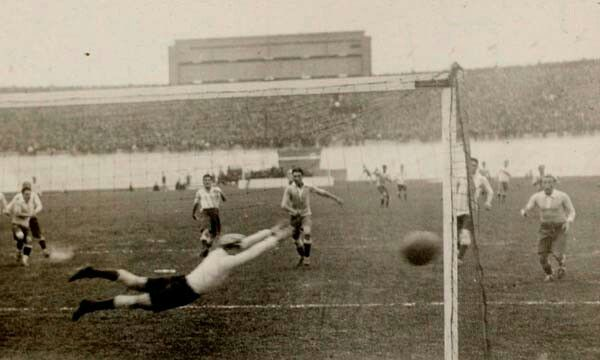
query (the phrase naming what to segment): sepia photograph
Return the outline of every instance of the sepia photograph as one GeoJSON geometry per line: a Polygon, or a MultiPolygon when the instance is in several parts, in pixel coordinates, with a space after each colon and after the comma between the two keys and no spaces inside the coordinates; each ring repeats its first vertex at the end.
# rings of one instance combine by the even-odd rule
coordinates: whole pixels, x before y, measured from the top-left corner
{"type": "Polygon", "coordinates": [[[0,359],[67,360],[92,359],[229,359],[600,360],[600,1],[583,0],[200,0],[57,0],[4,0],[0,21],[0,296],[0,359]]]}

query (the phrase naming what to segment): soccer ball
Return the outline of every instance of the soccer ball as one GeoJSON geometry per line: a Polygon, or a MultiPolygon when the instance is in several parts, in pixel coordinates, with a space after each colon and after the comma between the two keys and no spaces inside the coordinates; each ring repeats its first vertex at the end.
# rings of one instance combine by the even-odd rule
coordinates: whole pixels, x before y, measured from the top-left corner
{"type": "Polygon", "coordinates": [[[407,234],[404,239],[402,244],[401,253],[404,259],[412,265],[416,266],[420,266],[428,264],[436,258],[440,252],[441,246],[441,239],[437,234],[427,231],[414,231],[407,234]]]}

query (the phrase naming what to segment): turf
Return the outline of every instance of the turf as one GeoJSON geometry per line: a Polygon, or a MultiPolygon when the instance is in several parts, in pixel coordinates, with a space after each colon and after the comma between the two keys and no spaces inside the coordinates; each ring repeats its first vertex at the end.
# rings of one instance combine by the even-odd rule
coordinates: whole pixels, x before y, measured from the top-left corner
{"type": "MultiPolygon", "coordinates": [[[[154,275],[154,269],[175,269],[179,273],[190,271],[199,261],[198,225],[191,218],[193,191],[173,192],[80,192],[44,194],[45,210],[40,219],[51,247],[75,247],[75,258],[53,265],[43,258],[36,244],[29,268],[20,267],[14,260],[13,242],[6,219],[0,225],[0,270],[0,358],[10,359],[161,359],[165,358],[248,359],[334,358],[341,359],[438,359],[443,357],[443,283],[441,258],[424,267],[413,267],[403,262],[398,251],[403,235],[412,230],[442,231],[441,185],[423,182],[410,182],[408,202],[393,198],[388,209],[380,208],[375,187],[362,183],[341,183],[330,189],[347,201],[342,209],[331,201],[313,196],[313,263],[309,269],[295,267],[297,259],[291,239],[281,244],[279,248],[235,272],[223,287],[205,295],[191,307],[154,314],[135,309],[89,314],[74,324],[69,316],[82,298],[101,299],[125,292],[121,285],[95,280],[67,283],[68,276],[80,266],[121,267],[142,275],[154,275]]],[[[522,219],[518,212],[533,190],[524,179],[514,180],[507,202],[479,215],[479,240],[489,306],[490,335],[494,359],[600,359],[600,348],[596,335],[600,305],[596,305],[598,280],[596,233],[599,195],[597,178],[562,178],[560,188],[570,194],[578,212],[574,234],[578,240],[569,243],[568,274],[564,280],[546,284],[535,254],[537,218],[522,219]]],[[[223,187],[230,199],[221,207],[224,232],[250,233],[286,217],[278,207],[282,190],[246,191],[223,187]]],[[[482,359],[480,298],[472,252],[468,254],[466,263],[460,270],[460,359],[482,359]]]]}

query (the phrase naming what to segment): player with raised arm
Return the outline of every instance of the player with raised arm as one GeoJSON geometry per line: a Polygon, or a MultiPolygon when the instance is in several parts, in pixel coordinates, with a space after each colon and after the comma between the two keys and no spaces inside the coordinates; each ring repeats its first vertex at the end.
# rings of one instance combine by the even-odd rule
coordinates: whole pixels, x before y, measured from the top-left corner
{"type": "Polygon", "coordinates": [[[203,177],[203,185],[196,193],[193,206],[192,217],[195,220],[199,220],[201,224],[201,232],[205,229],[209,229],[211,238],[202,240],[203,251],[203,255],[206,255],[214,240],[220,235],[221,229],[221,224],[219,212],[220,203],[226,201],[226,198],[222,191],[219,187],[213,185],[212,175],[206,174],[203,177]],[[200,218],[197,214],[198,209],[200,209],[200,218]]]}
{"type": "Polygon", "coordinates": [[[508,169],[509,164],[509,160],[504,160],[504,167],[498,171],[498,176],[497,174],[498,182],[498,191],[497,196],[499,201],[505,202],[508,190],[509,190],[509,184],[511,177],[511,175],[508,169]]]}
{"type": "Polygon", "coordinates": [[[526,217],[530,211],[535,208],[539,209],[540,219],[541,224],[538,233],[538,249],[539,261],[546,275],[544,281],[552,281],[555,277],[551,265],[548,260],[550,253],[554,256],[559,266],[556,274],[556,278],[561,279],[566,273],[565,255],[567,236],[576,215],[575,210],[569,196],[565,193],[555,189],[556,178],[549,174],[545,174],[542,179],[542,191],[537,192],[531,196],[525,207],[521,211],[521,215],[526,217]]]}
{"type": "Polygon", "coordinates": [[[393,181],[387,172],[387,165],[384,164],[381,171],[377,168],[370,172],[363,164],[363,170],[369,178],[373,179],[377,189],[380,194],[380,207],[389,207],[389,201],[390,197],[389,192],[385,184],[393,181]]]}
{"type": "Polygon", "coordinates": [[[292,236],[298,253],[300,257],[298,265],[310,266],[310,258],[311,248],[313,240],[311,236],[312,221],[311,216],[310,197],[309,195],[312,191],[318,195],[332,199],[342,206],[343,202],[342,199],[321,188],[305,184],[303,180],[303,170],[300,168],[294,168],[292,172],[294,182],[287,186],[284,192],[281,204],[282,208],[287,211],[290,216],[290,222],[293,229],[292,236]],[[303,239],[300,237],[303,233],[303,239]]]}
{"type": "MultiPolygon", "coordinates": [[[[459,253],[458,254],[458,265],[462,264],[463,259],[471,243],[474,230],[474,226],[469,206],[469,185],[466,178],[458,178],[456,185],[455,193],[457,201],[456,205],[458,244],[459,253]]],[[[478,208],[478,198],[485,192],[486,198],[485,205],[485,209],[489,211],[492,207],[493,191],[489,182],[478,170],[478,160],[475,158],[471,158],[471,163],[469,168],[471,173],[470,177],[475,190],[473,200],[471,203],[474,211],[478,208]]]]}
{"type": "Polygon", "coordinates": [[[228,234],[221,236],[216,242],[214,247],[196,268],[186,275],[180,275],[150,278],[136,275],[126,270],[120,269],[99,270],[89,266],[79,270],[69,278],[69,282],[87,278],[97,278],[120,282],[129,289],[142,292],[137,294],[118,295],[112,298],[99,301],[83,299],[72,316],[72,320],[76,321],[86,314],[103,310],[111,310],[120,308],[141,309],[158,312],[190,304],[211,290],[223,284],[232,271],[244,264],[257,258],[262,254],[276,247],[279,241],[290,236],[291,228],[278,225],[270,229],[262,230],[252,235],[246,237],[239,234],[228,234]]]}

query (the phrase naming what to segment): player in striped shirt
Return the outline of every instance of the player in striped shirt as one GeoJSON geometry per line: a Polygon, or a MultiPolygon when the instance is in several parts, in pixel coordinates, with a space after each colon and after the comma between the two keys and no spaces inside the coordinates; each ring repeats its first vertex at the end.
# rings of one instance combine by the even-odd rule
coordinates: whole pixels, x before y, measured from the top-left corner
{"type": "Polygon", "coordinates": [[[206,173],[203,177],[203,186],[197,192],[195,196],[192,216],[194,220],[199,220],[201,224],[201,233],[204,233],[207,228],[211,237],[203,237],[201,241],[203,246],[203,255],[206,255],[215,238],[219,237],[221,230],[221,223],[219,213],[219,209],[221,202],[225,202],[226,198],[221,189],[213,185],[212,176],[206,173]],[[197,214],[198,209],[200,209],[200,218],[197,214]]]}
{"type": "Polygon", "coordinates": [[[304,184],[303,179],[303,170],[300,168],[294,168],[292,172],[294,182],[286,187],[282,198],[281,207],[289,213],[291,225],[293,229],[292,237],[295,243],[297,251],[300,256],[299,265],[303,264],[306,266],[310,265],[310,257],[312,242],[311,231],[312,223],[311,216],[310,197],[309,195],[312,191],[318,195],[332,199],[342,206],[343,200],[327,191],[314,186],[304,184]],[[303,239],[299,236],[303,233],[303,239]]]}
{"type": "MultiPolygon", "coordinates": [[[[468,182],[466,178],[458,178],[456,185],[454,197],[456,199],[455,208],[457,219],[458,247],[459,251],[458,256],[458,264],[462,264],[463,259],[472,241],[472,235],[474,231],[474,226],[469,205],[469,193],[468,182]]],[[[485,205],[485,210],[490,210],[492,206],[493,195],[493,191],[489,182],[478,170],[478,160],[475,158],[471,158],[471,163],[469,168],[471,172],[471,180],[475,191],[472,198],[471,207],[473,211],[477,210],[479,197],[485,194],[486,198],[485,205]]]]}
{"type": "Polygon", "coordinates": [[[240,266],[275,248],[281,240],[290,236],[291,228],[277,225],[271,229],[265,229],[247,237],[239,234],[226,234],[215,241],[215,245],[198,266],[186,275],[179,275],[150,278],[136,275],[126,270],[120,269],[97,269],[89,266],[79,270],[69,278],[69,282],[84,279],[98,278],[123,283],[128,289],[142,292],[139,294],[125,294],[99,301],[83,299],[72,316],[72,321],[77,321],[86,314],[98,311],[121,308],[149,310],[155,313],[190,304],[208,292],[222,285],[229,275],[240,266]]]}
{"type": "Polygon", "coordinates": [[[565,193],[555,189],[556,179],[551,174],[547,174],[542,177],[542,191],[537,192],[531,196],[527,204],[521,211],[521,215],[526,217],[530,211],[535,208],[539,209],[540,219],[541,224],[538,233],[538,249],[539,261],[546,275],[545,281],[552,281],[555,277],[553,273],[552,267],[548,260],[551,253],[558,263],[558,269],[556,274],[556,278],[560,279],[566,274],[565,255],[567,236],[576,215],[573,205],[569,196],[565,193]]]}

